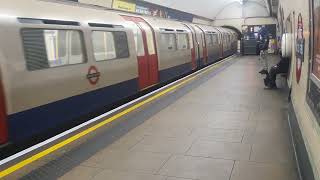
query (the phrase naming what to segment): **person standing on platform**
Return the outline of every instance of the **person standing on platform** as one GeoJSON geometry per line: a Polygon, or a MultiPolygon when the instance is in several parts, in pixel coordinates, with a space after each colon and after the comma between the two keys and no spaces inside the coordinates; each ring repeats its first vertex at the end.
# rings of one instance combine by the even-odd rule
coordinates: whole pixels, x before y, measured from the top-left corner
{"type": "Polygon", "coordinates": [[[259,58],[262,63],[263,69],[258,73],[263,74],[267,74],[268,72],[268,61],[266,56],[267,56],[269,45],[269,32],[264,24],[259,31],[258,34],[259,38],[259,42],[260,58],[259,58]]]}
{"type": "Polygon", "coordinates": [[[268,88],[272,89],[276,89],[277,88],[276,81],[276,76],[279,74],[287,74],[289,70],[290,59],[288,58],[281,58],[280,62],[275,65],[274,66],[270,68],[270,71],[266,73],[266,78],[264,80],[264,85],[268,88]]]}

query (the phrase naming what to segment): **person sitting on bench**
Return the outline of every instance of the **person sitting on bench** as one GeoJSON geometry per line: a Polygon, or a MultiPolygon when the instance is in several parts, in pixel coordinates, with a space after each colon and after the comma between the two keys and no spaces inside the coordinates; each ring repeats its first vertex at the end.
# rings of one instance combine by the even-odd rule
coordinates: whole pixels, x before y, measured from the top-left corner
{"type": "Polygon", "coordinates": [[[271,89],[275,89],[277,88],[276,83],[276,76],[279,74],[283,74],[283,73],[287,74],[289,70],[289,58],[281,58],[280,62],[272,67],[271,68],[269,72],[266,72],[262,74],[266,74],[266,78],[264,79],[264,83],[266,87],[271,89]]]}

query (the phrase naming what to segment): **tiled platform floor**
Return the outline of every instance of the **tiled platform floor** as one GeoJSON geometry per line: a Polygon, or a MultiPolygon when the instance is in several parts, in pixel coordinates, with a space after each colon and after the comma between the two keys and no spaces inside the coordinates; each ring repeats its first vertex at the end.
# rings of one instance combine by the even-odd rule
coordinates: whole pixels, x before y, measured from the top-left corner
{"type": "Polygon", "coordinates": [[[79,180],[83,179],[104,180],[210,180],[297,180],[297,175],[292,150],[289,138],[289,130],[286,115],[286,94],[283,89],[275,90],[265,90],[262,81],[262,77],[256,74],[260,67],[256,56],[239,57],[239,60],[225,70],[190,92],[140,125],[106,148],[101,150],[90,158],[64,175],[59,179],[72,179],[79,180]]]}

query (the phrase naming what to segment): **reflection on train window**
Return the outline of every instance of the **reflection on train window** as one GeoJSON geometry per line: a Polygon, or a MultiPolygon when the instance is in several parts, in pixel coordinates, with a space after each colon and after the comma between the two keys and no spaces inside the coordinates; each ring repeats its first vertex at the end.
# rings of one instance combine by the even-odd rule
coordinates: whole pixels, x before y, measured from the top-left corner
{"type": "Polygon", "coordinates": [[[115,32],[97,31],[93,31],[92,33],[92,37],[94,52],[94,54],[96,61],[101,61],[114,59],[121,58],[125,58],[129,57],[129,51],[126,33],[124,32],[115,32]]]}
{"type": "Polygon", "coordinates": [[[176,35],[172,33],[161,33],[160,36],[160,50],[163,51],[175,51],[177,49],[176,42],[176,35]]]}
{"type": "Polygon", "coordinates": [[[145,55],[144,46],[143,40],[142,33],[141,29],[137,26],[137,24],[131,21],[127,21],[127,22],[130,27],[130,29],[132,29],[134,37],[136,50],[137,56],[143,56],[145,55]]]}
{"type": "Polygon", "coordinates": [[[22,35],[25,54],[26,60],[27,69],[31,71],[35,70],[44,69],[52,67],[64,66],[64,65],[84,63],[85,61],[85,56],[83,43],[82,32],[75,30],[54,30],[32,29],[22,29],[22,35]]]}
{"type": "Polygon", "coordinates": [[[179,50],[186,49],[190,48],[187,46],[189,45],[188,34],[180,33],[178,33],[177,36],[177,49],[179,50]]]}

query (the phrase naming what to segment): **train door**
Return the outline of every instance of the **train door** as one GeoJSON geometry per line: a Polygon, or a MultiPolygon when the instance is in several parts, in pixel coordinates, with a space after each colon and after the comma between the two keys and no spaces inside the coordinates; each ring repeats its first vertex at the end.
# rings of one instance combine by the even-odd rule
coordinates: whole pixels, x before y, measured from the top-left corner
{"type": "Polygon", "coordinates": [[[218,34],[217,32],[213,32],[215,33],[211,34],[213,43],[213,48],[212,55],[211,59],[212,57],[212,61],[217,61],[220,57],[220,46],[218,38],[218,34]]]}
{"type": "Polygon", "coordinates": [[[198,50],[198,46],[196,46],[197,41],[196,38],[196,32],[193,30],[195,29],[193,29],[186,24],[184,24],[190,31],[191,32],[187,34],[189,34],[189,41],[191,50],[192,62],[192,68],[194,71],[197,67],[196,56],[196,47],[198,50]]]}
{"type": "Polygon", "coordinates": [[[201,32],[201,36],[203,51],[203,65],[206,65],[208,62],[208,52],[206,38],[205,34],[206,34],[204,30],[198,26],[195,26],[200,29],[202,33],[201,32]]]}
{"type": "Polygon", "coordinates": [[[224,52],[223,39],[223,34],[221,30],[222,29],[217,29],[219,33],[218,32],[219,36],[218,34],[219,39],[220,53],[220,58],[223,58],[224,55],[223,50],[224,52]]]}
{"type": "Polygon", "coordinates": [[[158,58],[156,50],[155,39],[154,32],[151,26],[144,20],[142,18],[129,16],[123,16],[124,19],[128,21],[132,28],[134,32],[134,37],[136,45],[138,63],[139,85],[140,91],[146,88],[154,85],[158,83],[159,79],[158,64],[158,58]]]}
{"type": "Polygon", "coordinates": [[[193,25],[191,25],[191,28],[194,30],[195,34],[196,53],[196,57],[197,67],[199,68],[203,65],[200,65],[204,63],[202,63],[203,53],[203,40],[202,33],[201,29],[193,25]]]}

